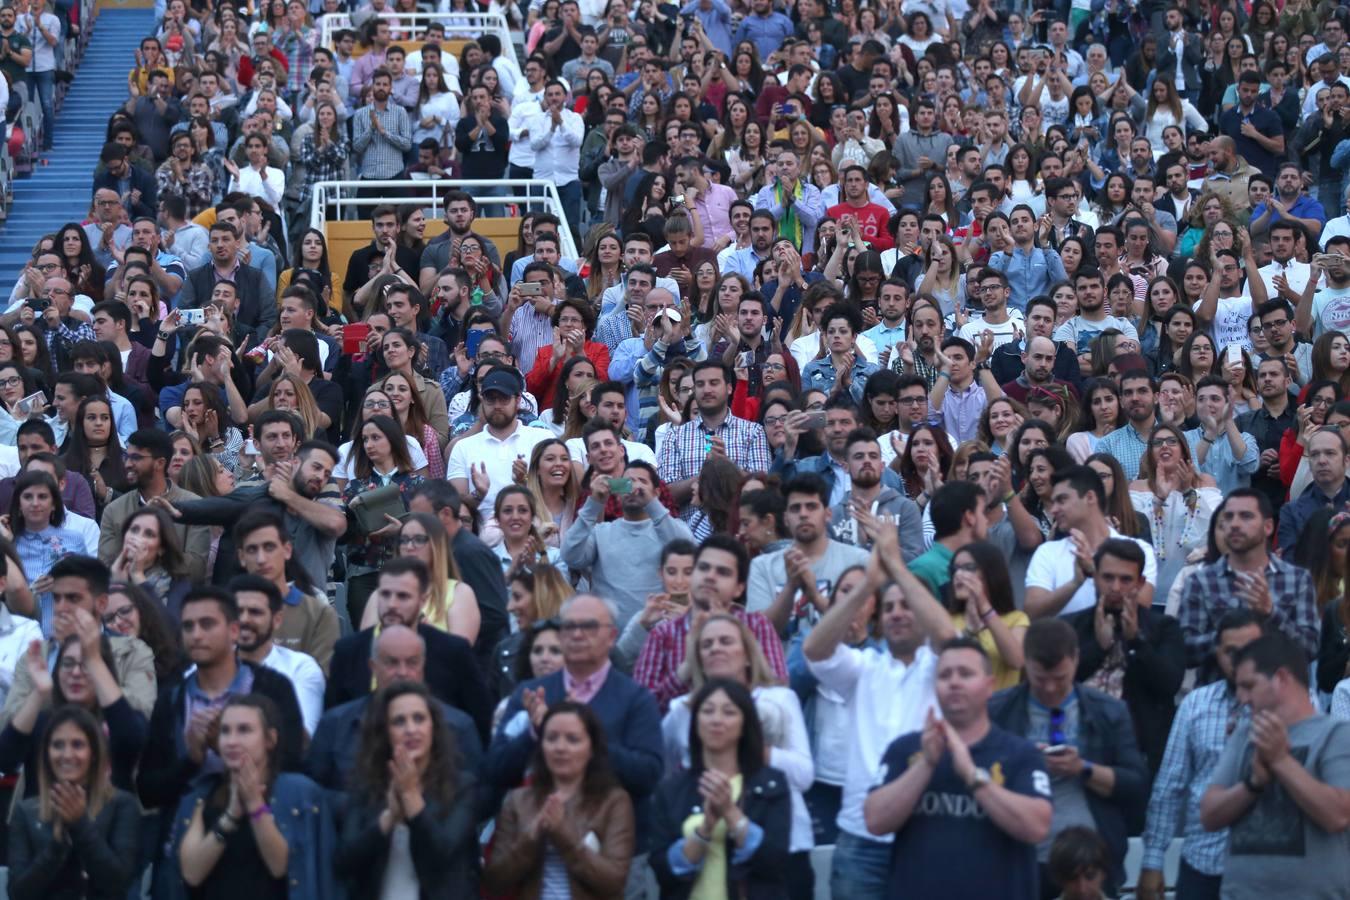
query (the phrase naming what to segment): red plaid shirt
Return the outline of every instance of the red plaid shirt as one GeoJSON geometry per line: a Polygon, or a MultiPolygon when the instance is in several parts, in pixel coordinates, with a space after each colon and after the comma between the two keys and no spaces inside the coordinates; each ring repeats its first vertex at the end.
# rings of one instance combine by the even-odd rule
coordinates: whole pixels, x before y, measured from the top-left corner
{"type": "MultiPolygon", "coordinates": [[[[685,657],[692,617],[690,612],[679,618],[661,622],[650,632],[635,665],[633,677],[637,683],[649,689],[655,695],[664,716],[672,700],[687,693],[690,687],[679,679],[678,670],[685,657]]],[[[788,679],[782,643],[769,621],[760,613],[746,612],[741,606],[733,606],[729,613],[746,625],[759,642],[771,670],[782,683],[786,685],[788,679]]]]}

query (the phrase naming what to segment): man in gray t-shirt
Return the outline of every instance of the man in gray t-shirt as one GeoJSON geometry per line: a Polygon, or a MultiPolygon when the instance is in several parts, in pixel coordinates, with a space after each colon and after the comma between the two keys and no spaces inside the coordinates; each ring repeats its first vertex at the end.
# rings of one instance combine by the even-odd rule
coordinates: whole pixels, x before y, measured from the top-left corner
{"type": "Polygon", "coordinates": [[[1244,647],[1236,658],[1236,681],[1239,697],[1245,697],[1252,707],[1252,723],[1239,727],[1228,740],[1201,803],[1201,821],[1208,830],[1230,827],[1229,856],[1224,870],[1221,895],[1224,900],[1286,896],[1309,900],[1345,898],[1350,887],[1350,780],[1350,721],[1336,720],[1316,712],[1309,695],[1305,651],[1283,634],[1271,633],[1244,647]]]}

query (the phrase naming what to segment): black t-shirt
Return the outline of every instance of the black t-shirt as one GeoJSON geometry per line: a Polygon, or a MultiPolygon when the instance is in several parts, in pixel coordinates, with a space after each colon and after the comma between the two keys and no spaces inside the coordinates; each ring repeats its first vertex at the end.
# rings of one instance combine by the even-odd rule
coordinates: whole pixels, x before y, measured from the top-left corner
{"type": "MultiPolygon", "coordinates": [[[[918,897],[941,897],[945,900],[1001,898],[1005,900],[1036,900],[1039,896],[1036,845],[1019,842],[991,823],[986,812],[955,773],[950,754],[944,755],[905,826],[896,835],[891,858],[890,897],[901,900],[918,897]]],[[[1051,800],[1051,788],[1041,755],[1031,742],[992,725],[986,737],[968,749],[976,766],[989,770],[993,782],[1017,793],[1051,800]]],[[[876,782],[876,788],[899,778],[920,755],[921,733],[914,732],[896,739],[884,753],[876,782]]]]}
{"type": "MultiPolygon", "coordinates": [[[[210,875],[199,887],[188,887],[188,896],[195,900],[224,900],[246,896],[252,900],[284,900],[288,895],[286,878],[273,878],[265,865],[249,822],[246,819],[233,831],[228,833],[222,854],[210,875]]],[[[209,831],[218,821],[226,809],[216,798],[210,797],[203,807],[203,822],[209,831]]]]}
{"type": "MultiPolygon", "coordinates": [[[[550,56],[550,65],[554,76],[560,75],[563,66],[568,62],[581,56],[581,49],[576,40],[569,34],[564,39],[557,51],[550,56]]],[[[546,44],[556,39],[564,33],[564,27],[560,25],[545,34],[540,43],[546,44]]]]}

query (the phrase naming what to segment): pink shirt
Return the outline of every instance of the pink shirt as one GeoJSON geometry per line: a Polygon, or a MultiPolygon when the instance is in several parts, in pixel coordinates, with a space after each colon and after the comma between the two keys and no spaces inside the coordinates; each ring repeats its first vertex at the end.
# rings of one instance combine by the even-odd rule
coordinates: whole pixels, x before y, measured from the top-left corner
{"type": "Polygon", "coordinates": [[[710,182],[707,195],[699,197],[695,204],[704,230],[703,248],[712,248],[720,236],[734,234],[729,218],[729,210],[732,203],[737,200],[737,194],[731,187],[710,182]]]}
{"type": "Polygon", "coordinates": [[[563,672],[565,695],[572,700],[579,703],[589,704],[602,687],[611,669],[611,663],[607,660],[600,669],[585,678],[578,680],[564,667],[563,672]]]}

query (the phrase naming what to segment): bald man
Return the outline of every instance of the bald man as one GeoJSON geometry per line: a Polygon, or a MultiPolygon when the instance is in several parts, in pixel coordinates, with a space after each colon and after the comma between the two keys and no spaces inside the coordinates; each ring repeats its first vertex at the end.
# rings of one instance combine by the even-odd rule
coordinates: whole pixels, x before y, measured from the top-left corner
{"type": "Polygon", "coordinates": [[[103,188],[95,191],[93,198],[93,210],[91,221],[83,226],[87,239],[93,250],[96,261],[106,270],[114,260],[113,249],[123,250],[130,244],[132,231],[118,193],[108,188],[103,188]]]}
{"type": "MultiPolygon", "coordinates": [[[[360,741],[360,726],[370,699],[369,694],[333,708],[322,715],[314,732],[306,762],[307,773],[320,784],[335,791],[345,791],[354,766],[360,741]]],[[[375,641],[369,663],[369,670],[377,691],[397,682],[406,681],[424,683],[426,643],[418,633],[403,625],[391,625],[383,629],[375,641]]],[[[477,772],[482,762],[482,747],[472,718],[458,709],[442,703],[442,711],[466,770],[477,772]]]]}
{"type": "Polygon", "coordinates": [[[1214,192],[1224,197],[1241,218],[1245,219],[1250,213],[1250,201],[1248,195],[1248,182],[1259,171],[1239,155],[1234,140],[1226,134],[1212,139],[1208,144],[1209,174],[1203,184],[1202,192],[1214,192]]]}
{"type": "Polygon", "coordinates": [[[1056,343],[1050,338],[1037,335],[1023,342],[1024,348],[1020,355],[1024,370],[1013,380],[1000,386],[1004,394],[1023,403],[1032,395],[1040,391],[1054,389],[1060,386],[1067,390],[1071,398],[1077,396],[1077,390],[1071,383],[1053,377],[1058,351],[1056,343]]]}

